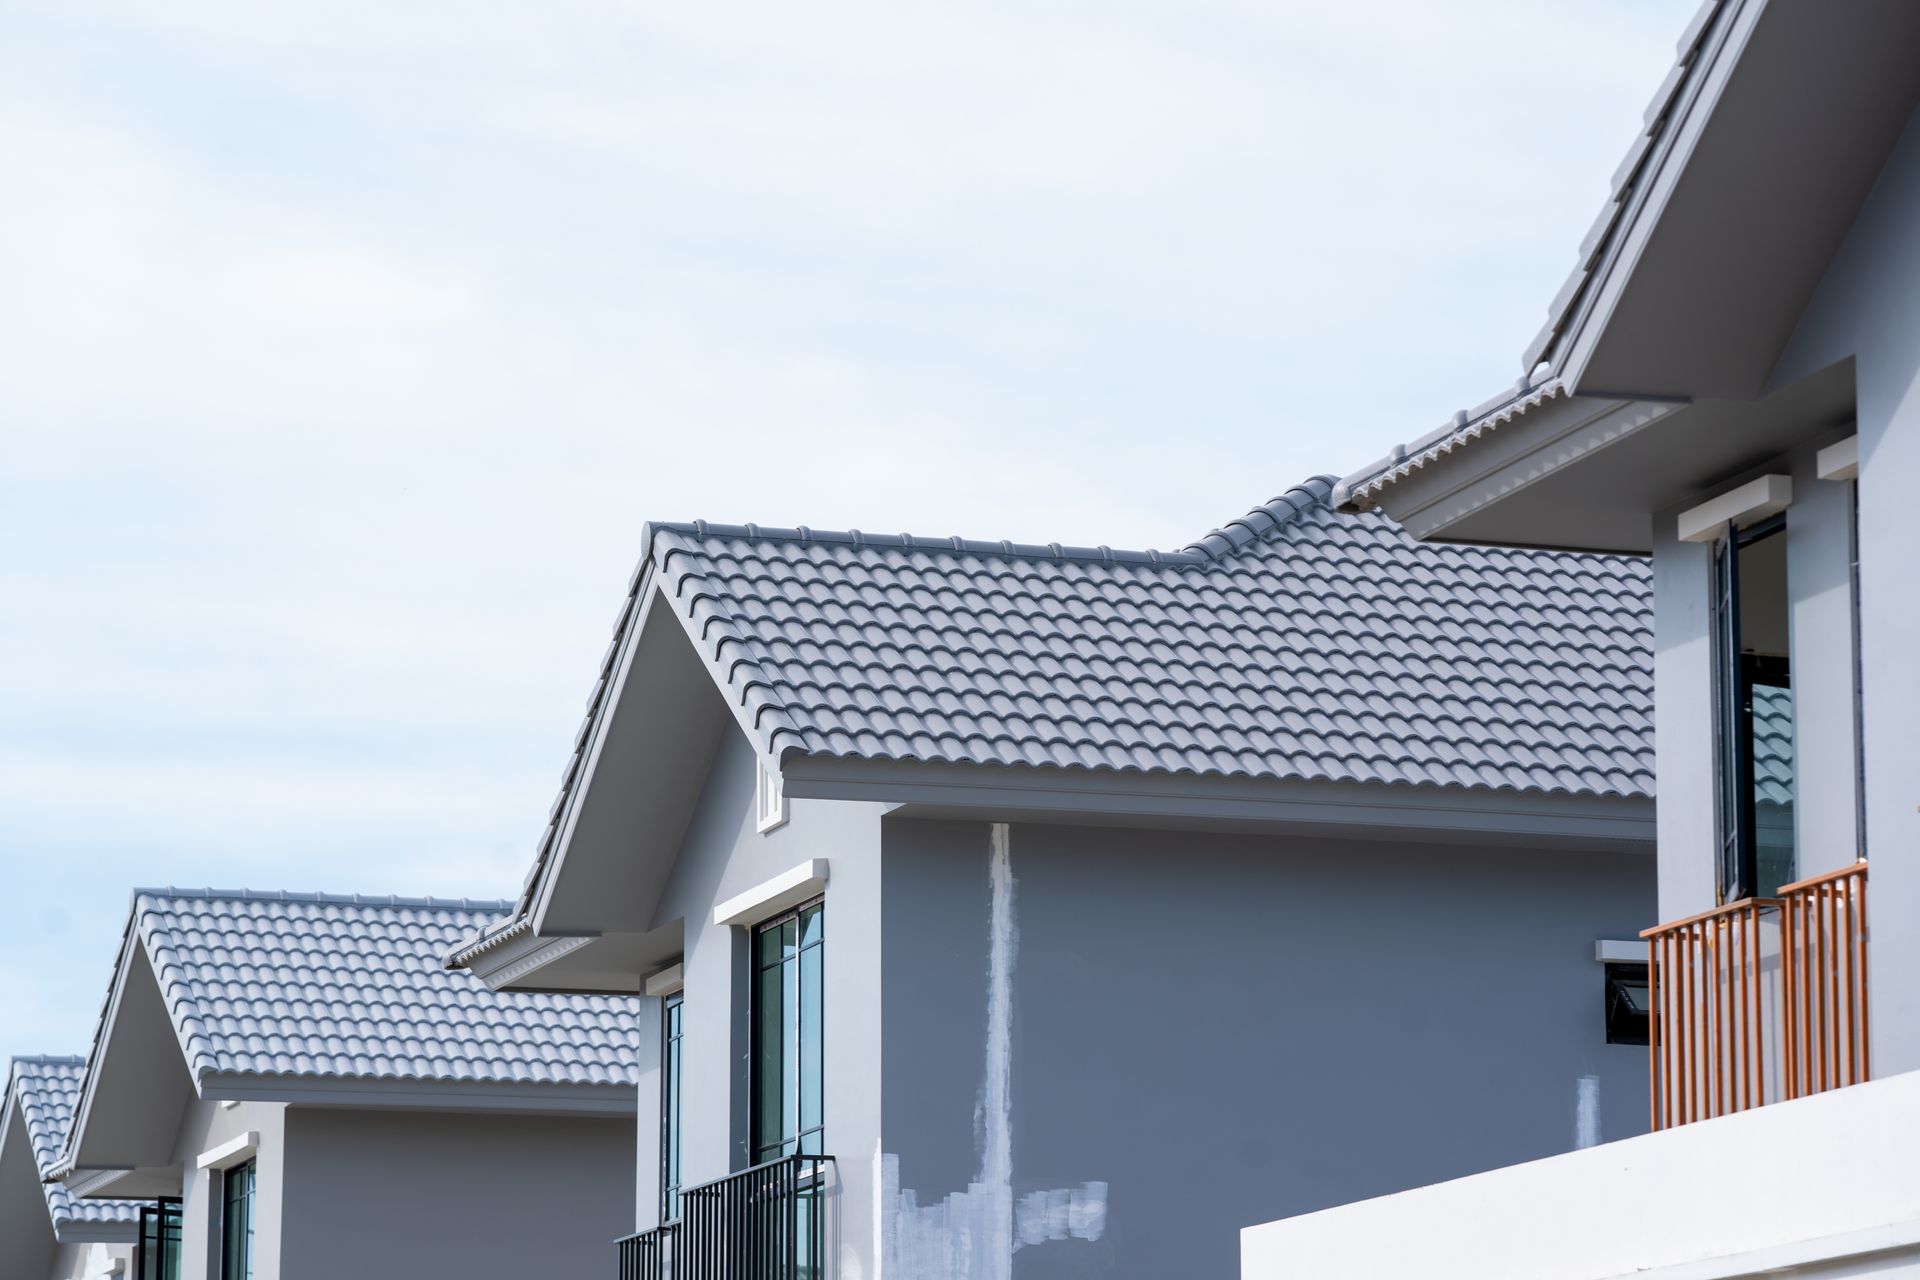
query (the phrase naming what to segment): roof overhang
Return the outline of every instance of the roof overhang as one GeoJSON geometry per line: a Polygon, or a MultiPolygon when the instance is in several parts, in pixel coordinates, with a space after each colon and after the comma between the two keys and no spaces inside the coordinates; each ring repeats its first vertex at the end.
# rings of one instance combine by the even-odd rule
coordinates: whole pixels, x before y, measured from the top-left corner
{"type": "Polygon", "coordinates": [[[1655,837],[1653,799],[1393,784],[1239,778],[1166,773],[1125,775],[1114,771],[849,760],[790,761],[785,778],[789,796],[891,803],[893,814],[906,817],[975,818],[990,816],[1021,821],[1269,832],[1343,838],[1381,837],[1435,843],[1461,842],[1652,853],[1655,837]]]}
{"type": "Polygon", "coordinates": [[[1909,0],[1745,0],[1724,6],[1684,115],[1652,164],[1657,171],[1638,180],[1637,202],[1612,237],[1554,358],[1559,377],[1577,394],[1628,398],[1749,399],[1759,394],[1807,302],[1920,99],[1920,7],[1909,0]]]}
{"type": "Polygon", "coordinates": [[[1347,508],[1378,505],[1417,537],[1447,541],[1644,554],[1653,548],[1653,514],[1692,500],[1788,449],[1852,420],[1854,412],[1854,369],[1848,360],[1755,401],[1650,402],[1574,396],[1552,400],[1457,449],[1430,452],[1391,477],[1376,471],[1349,481],[1347,508]]]}

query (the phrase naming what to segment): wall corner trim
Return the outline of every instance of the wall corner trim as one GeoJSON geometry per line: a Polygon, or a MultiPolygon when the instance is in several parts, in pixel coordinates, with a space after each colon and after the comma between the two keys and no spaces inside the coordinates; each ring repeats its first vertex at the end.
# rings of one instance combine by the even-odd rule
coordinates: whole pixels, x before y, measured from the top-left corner
{"type": "Polygon", "coordinates": [[[1646,941],[1602,939],[1595,942],[1595,961],[1602,963],[1648,963],[1649,951],[1646,941]]]}
{"type": "Polygon", "coordinates": [[[1858,439],[1857,434],[1818,450],[1815,460],[1815,469],[1817,477],[1822,480],[1841,481],[1857,480],[1858,476],[1858,439]]]}
{"type": "Polygon", "coordinates": [[[1677,518],[1677,536],[1681,541],[1704,543],[1716,540],[1728,524],[1748,525],[1784,510],[1792,501],[1791,477],[1783,474],[1763,476],[1680,513],[1677,518]]]}
{"type": "Polygon", "coordinates": [[[201,1153],[196,1160],[196,1168],[200,1170],[223,1169],[239,1164],[258,1153],[260,1135],[258,1131],[246,1131],[227,1142],[201,1153]]]}
{"type": "Polygon", "coordinates": [[[816,858],[802,863],[715,906],[713,918],[716,925],[749,926],[818,895],[824,890],[828,876],[828,860],[816,858]]]}
{"type": "Polygon", "coordinates": [[[677,962],[646,977],[643,986],[644,994],[649,997],[664,997],[682,991],[684,983],[684,968],[682,962],[677,962]]]}

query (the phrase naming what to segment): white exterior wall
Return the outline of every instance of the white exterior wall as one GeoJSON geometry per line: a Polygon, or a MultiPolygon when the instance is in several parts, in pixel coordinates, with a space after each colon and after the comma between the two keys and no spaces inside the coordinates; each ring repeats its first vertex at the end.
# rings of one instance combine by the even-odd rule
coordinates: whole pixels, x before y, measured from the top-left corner
{"type": "Polygon", "coordinates": [[[250,1132],[259,1133],[254,1211],[255,1280],[281,1280],[281,1201],[285,1148],[285,1106],[251,1101],[230,1105],[196,1099],[190,1103],[181,1124],[173,1159],[181,1174],[182,1222],[181,1272],[183,1280],[214,1280],[218,1277],[222,1184],[222,1170],[197,1168],[200,1157],[250,1132]]]}
{"type": "Polygon", "coordinates": [[[1855,362],[1860,470],[1859,487],[1860,614],[1867,851],[1872,863],[1874,1068],[1877,1075],[1920,1068],[1920,895],[1920,735],[1913,729],[1920,706],[1920,590],[1920,521],[1913,510],[1920,479],[1920,116],[1906,131],[1812,300],[1775,374],[1776,383],[1790,381],[1851,356],[1855,362]]]}
{"type": "MultiPolygon", "coordinates": [[[[742,734],[730,728],[723,736],[653,927],[684,921],[682,1161],[683,1187],[721,1178],[749,1165],[747,985],[752,974],[747,929],[713,924],[713,907],[815,857],[828,860],[825,953],[823,959],[823,1115],[825,1152],[835,1157],[838,1192],[829,1196],[830,1248],[841,1280],[873,1276],[875,1165],[881,1118],[881,805],[792,799],[787,823],[764,834],[757,829],[755,755],[742,734]]],[[[640,1089],[636,1223],[643,1230],[658,1225],[660,1147],[659,1000],[646,1000],[640,1015],[647,1052],[640,1089]]]]}
{"type": "MultiPolygon", "coordinates": [[[[1820,448],[1850,434],[1850,427],[1811,432],[1803,446],[1725,481],[1718,490],[1732,489],[1753,476],[1785,472],[1793,478],[1793,501],[1786,513],[1789,631],[1793,668],[1796,859],[1800,877],[1837,869],[1859,857],[1857,831],[1857,730],[1853,643],[1854,615],[1850,575],[1852,485],[1816,478],[1814,458],[1820,448]]],[[[1655,704],[1660,916],[1673,920],[1716,906],[1719,837],[1713,622],[1713,554],[1707,545],[1678,540],[1676,507],[1654,516],[1655,704]]]]}
{"type": "Polygon", "coordinates": [[[1910,1135],[1920,1131],[1920,1074],[1911,1074],[1296,1218],[1251,1228],[1242,1233],[1242,1275],[1250,1280],[1362,1278],[1375,1280],[1708,1280],[1760,1276],[1920,1276],[1920,1165],[1911,1158],[1910,1135]]]}
{"type": "Polygon", "coordinates": [[[81,1244],[63,1244],[56,1247],[53,1264],[48,1274],[48,1280],[97,1280],[104,1277],[130,1274],[134,1249],[130,1244],[85,1243],[81,1244]]]}

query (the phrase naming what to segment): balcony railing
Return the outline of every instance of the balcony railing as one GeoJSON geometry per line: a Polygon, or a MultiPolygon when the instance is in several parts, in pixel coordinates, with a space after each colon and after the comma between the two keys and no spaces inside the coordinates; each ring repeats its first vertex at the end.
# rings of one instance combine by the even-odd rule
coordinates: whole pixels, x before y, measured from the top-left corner
{"type": "Polygon", "coordinates": [[[680,1220],[618,1241],[619,1280],[824,1280],[826,1171],[833,1157],[796,1155],[764,1163],[722,1179],[682,1190],[680,1220]]]}
{"type": "Polygon", "coordinates": [[[1798,881],[1781,889],[1782,902],[1785,1094],[1789,1099],[1865,1081],[1869,1078],[1867,974],[1866,862],[1862,861],[1842,870],[1798,881]]]}
{"type": "Polygon", "coordinates": [[[1784,886],[1777,897],[1749,899],[1644,931],[1649,947],[1649,1038],[1653,1129],[1663,1129],[1868,1079],[1866,956],[1866,862],[1784,886]]]}

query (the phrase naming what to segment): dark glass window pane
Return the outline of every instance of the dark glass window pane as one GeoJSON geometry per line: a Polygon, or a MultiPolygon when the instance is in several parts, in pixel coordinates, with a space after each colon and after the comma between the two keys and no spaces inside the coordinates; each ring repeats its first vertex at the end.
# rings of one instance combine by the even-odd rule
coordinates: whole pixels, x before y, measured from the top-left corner
{"type": "Polygon", "coordinates": [[[799,1028],[797,1053],[799,1109],[798,1126],[803,1131],[817,1128],[821,1122],[822,1096],[821,1086],[822,1046],[821,1028],[822,980],[822,947],[812,946],[802,952],[799,963],[799,1028]]]}
{"type": "Polygon", "coordinates": [[[823,904],[816,904],[800,913],[800,945],[804,947],[823,941],[824,919],[823,904]]]}
{"type": "Polygon", "coordinates": [[[758,1080],[756,1158],[770,1151],[775,1152],[786,1131],[782,1086],[784,1078],[783,1027],[785,1008],[783,997],[783,979],[787,966],[778,964],[761,971],[758,978],[758,990],[756,1071],[758,1080]]]}
{"type": "Polygon", "coordinates": [[[759,933],[757,943],[757,963],[762,966],[778,962],[781,957],[781,930],[779,924],[764,929],[759,933]]]}

